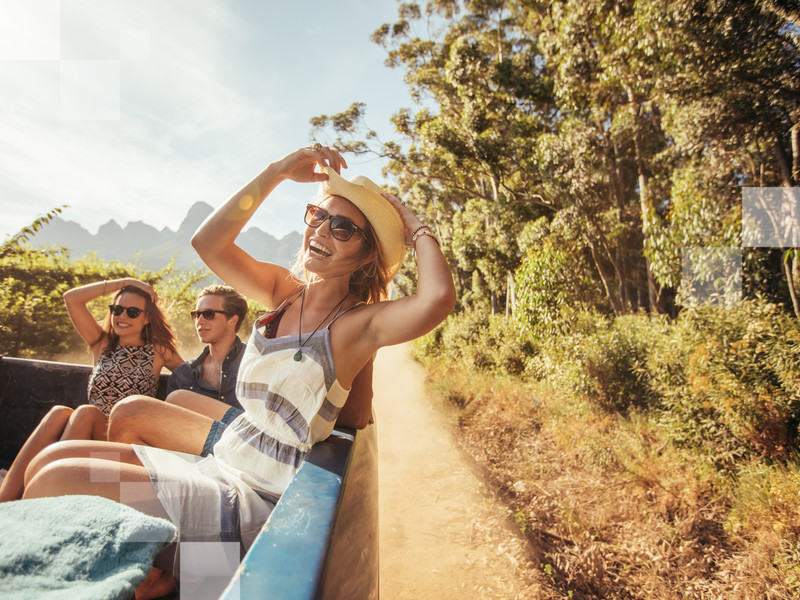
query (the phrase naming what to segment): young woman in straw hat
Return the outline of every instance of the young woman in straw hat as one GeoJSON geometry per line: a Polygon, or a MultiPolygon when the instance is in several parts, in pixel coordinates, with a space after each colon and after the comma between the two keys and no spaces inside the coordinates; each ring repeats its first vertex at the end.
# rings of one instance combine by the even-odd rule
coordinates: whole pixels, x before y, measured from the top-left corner
{"type": "MultiPolygon", "coordinates": [[[[448,315],[456,302],[451,273],[433,233],[398,199],[361,176],[346,181],[338,173],[347,165],[338,151],[318,145],[297,150],[270,165],[219,208],[201,226],[191,242],[207,265],[229,285],[273,310],[256,322],[239,370],[236,393],[245,410],[221,434],[210,455],[201,458],[195,452],[221,429],[209,418],[161,402],[156,410],[180,415],[180,433],[176,432],[168,450],[146,446],[95,442],[57,444],[43,454],[29,469],[25,498],[90,492],[120,500],[120,485],[111,481],[153,483],[134,500],[124,500],[147,513],[169,517],[178,527],[182,541],[239,541],[247,549],[313,444],[328,436],[355,380],[379,348],[412,340],[430,331],[448,315]],[[271,191],[283,181],[320,182],[320,201],[306,209],[306,225],[300,259],[302,274],[251,257],[235,244],[236,237],[271,191]],[[387,301],[387,288],[403,260],[406,243],[415,248],[418,271],[418,289],[415,295],[387,301]],[[93,458],[100,446],[119,455],[120,462],[93,458]]],[[[153,597],[164,591],[169,575],[163,574],[152,580],[152,591],[141,590],[137,598],[153,597]]]]}

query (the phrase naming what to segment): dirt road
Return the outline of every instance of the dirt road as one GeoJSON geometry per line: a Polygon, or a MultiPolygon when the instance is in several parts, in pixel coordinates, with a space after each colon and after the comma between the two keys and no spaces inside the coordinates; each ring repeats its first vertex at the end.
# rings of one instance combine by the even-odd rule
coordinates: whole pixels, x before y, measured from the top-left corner
{"type": "Polygon", "coordinates": [[[409,357],[406,345],[381,349],[376,360],[374,380],[376,421],[378,425],[380,511],[380,592],[382,600],[433,600],[461,598],[491,599],[540,598],[540,583],[530,579],[537,569],[523,568],[532,559],[528,547],[511,529],[504,508],[491,498],[474,470],[469,458],[460,450],[454,438],[452,421],[424,395],[424,370],[409,357]]]}

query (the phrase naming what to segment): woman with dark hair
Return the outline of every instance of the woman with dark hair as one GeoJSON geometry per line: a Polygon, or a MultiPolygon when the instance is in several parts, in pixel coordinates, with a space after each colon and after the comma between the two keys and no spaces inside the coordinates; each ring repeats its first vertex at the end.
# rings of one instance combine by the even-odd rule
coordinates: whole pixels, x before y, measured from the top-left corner
{"type": "Polygon", "coordinates": [[[88,403],[75,409],[65,406],[55,406],[45,416],[23,446],[0,486],[0,501],[16,499],[22,495],[25,470],[30,462],[43,448],[58,440],[106,440],[109,413],[114,405],[125,397],[135,394],[156,395],[159,373],[165,365],[172,370],[183,362],[178,352],[174,332],[158,306],[155,288],[132,277],[93,283],[68,290],[63,296],[69,316],[79,334],[88,344],[95,365],[88,384],[88,403]],[[88,308],[88,302],[113,292],[114,297],[103,320],[98,322],[88,308]]]}
{"type": "MultiPolygon", "coordinates": [[[[425,334],[447,317],[456,302],[451,272],[433,233],[398,199],[362,176],[345,181],[338,173],[347,164],[337,151],[318,145],[297,150],[270,165],[219,208],[200,227],[191,242],[203,260],[226,283],[272,310],[256,321],[238,372],[237,397],[245,410],[223,430],[210,455],[201,458],[195,450],[220,430],[211,418],[174,406],[152,401],[154,422],[175,424],[168,446],[156,447],[107,442],[66,442],[47,449],[30,467],[24,498],[89,493],[121,501],[120,482],[137,484],[137,497],[121,499],[146,513],[168,517],[178,528],[180,541],[237,543],[246,551],[313,445],[329,436],[340,411],[360,376],[380,347],[406,342],[425,334]],[[319,202],[307,206],[300,273],[251,257],[234,243],[239,233],[274,187],[286,180],[321,183],[319,202]],[[388,302],[388,287],[403,261],[406,245],[415,248],[419,285],[416,294],[388,302]],[[115,453],[116,460],[97,459],[97,452],[115,453]]],[[[175,585],[169,572],[154,572],[137,593],[137,598],[159,597],[175,585]]]]}

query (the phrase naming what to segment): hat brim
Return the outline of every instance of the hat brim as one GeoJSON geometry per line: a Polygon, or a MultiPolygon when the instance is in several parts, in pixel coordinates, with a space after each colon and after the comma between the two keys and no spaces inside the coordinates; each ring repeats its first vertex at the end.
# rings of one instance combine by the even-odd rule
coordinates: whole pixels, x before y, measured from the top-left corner
{"type": "Polygon", "coordinates": [[[386,198],[381,195],[381,188],[376,184],[364,176],[356,176],[347,181],[331,168],[324,165],[323,170],[328,176],[328,180],[321,183],[321,193],[326,196],[340,196],[354,204],[364,215],[374,232],[388,267],[390,278],[394,277],[398,271],[403,260],[405,252],[404,235],[404,227],[397,211],[386,198]]]}

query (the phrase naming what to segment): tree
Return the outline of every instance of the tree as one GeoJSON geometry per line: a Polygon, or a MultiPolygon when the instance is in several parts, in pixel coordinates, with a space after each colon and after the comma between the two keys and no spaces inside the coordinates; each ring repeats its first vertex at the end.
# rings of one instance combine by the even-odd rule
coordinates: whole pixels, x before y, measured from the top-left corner
{"type": "MultiPolygon", "coordinates": [[[[387,49],[389,67],[405,69],[405,81],[422,108],[399,110],[392,119],[399,139],[383,143],[364,123],[365,107],[355,102],[347,111],[311,120],[316,130],[332,128],[338,149],[379,154],[413,207],[437,227],[460,290],[498,310],[523,256],[517,240],[527,223],[545,217],[552,226],[541,243],[555,244],[565,263],[580,272],[591,267],[603,291],[593,307],[619,315],[644,309],[673,312],[674,291],[680,286],[680,255],[686,244],[706,246],[737,245],[741,185],[795,185],[800,162],[798,9],[783,1],[720,0],[712,3],[696,0],[565,0],[549,2],[435,0],[424,5],[400,4],[397,22],[379,27],[373,38],[387,49]],[[415,27],[425,25],[425,35],[415,35],[415,27]]],[[[799,253],[788,251],[785,272],[792,292],[799,253]]],[[[568,292],[583,299],[579,287],[568,292]]]]}
{"type": "Polygon", "coordinates": [[[314,128],[332,127],[337,136],[335,144],[344,151],[374,152],[390,160],[386,170],[395,177],[401,194],[407,194],[410,204],[437,228],[462,291],[472,286],[472,270],[477,270],[493,311],[499,310],[507,293],[508,276],[519,264],[520,257],[515,240],[525,222],[543,213],[542,198],[533,191],[537,174],[532,149],[538,133],[550,130],[554,106],[546,78],[541,75],[532,40],[520,36],[521,31],[505,2],[473,2],[463,15],[455,2],[428,3],[424,14],[417,4],[401,4],[397,23],[380,27],[372,38],[388,49],[387,66],[406,68],[406,80],[414,96],[428,104],[413,115],[410,110],[400,110],[392,120],[404,142],[381,143],[363,124],[363,105],[355,104],[345,112],[312,120],[314,128]],[[424,20],[443,29],[431,40],[413,35],[412,23],[424,20]]]}
{"type": "MultiPolygon", "coordinates": [[[[22,357],[53,358],[84,348],[85,344],[72,326],[62,298],[63,293],[73,287],[98,280],[134,277],[158,286],[167,316],[172,318],[180,337],[194,343],[195,335],[185,316],[194,305],[196,290],[192,288],[209,276],[206,270],[186,273],[175,272],[171,263],[158,272],[142,270],[137,266],[103,261],[92,255],[80,260],[72,260],[67,249],[56,247],[33,249],[26,242],[61,210],[56,208],[5,241],[0,248],[0,313],[3,317],[0,327],[0,354],[22,357]]],[[[97,300],[90,306],[98,317],[106,313],[108,297],[97,300]]]]}

